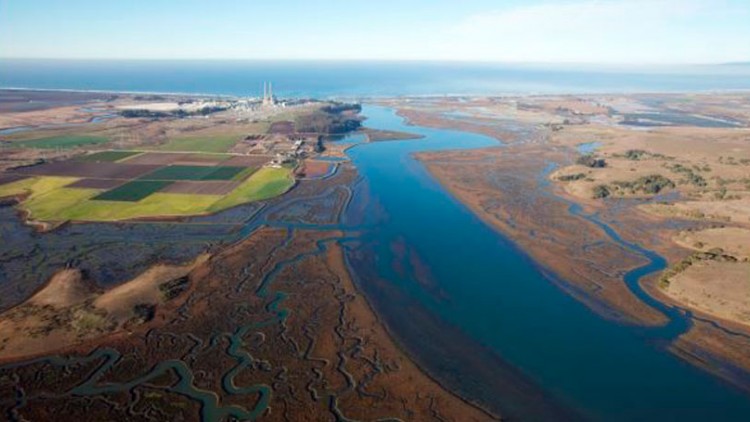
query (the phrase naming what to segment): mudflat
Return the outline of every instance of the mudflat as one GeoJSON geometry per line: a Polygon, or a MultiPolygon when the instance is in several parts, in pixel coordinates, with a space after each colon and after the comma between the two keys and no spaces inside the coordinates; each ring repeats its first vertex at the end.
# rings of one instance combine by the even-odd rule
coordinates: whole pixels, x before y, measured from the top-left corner
{"type": "Polygon", "coordinates": [[[750,103],[746,94],[588,96],[548,96],[508,98],[470,98],[459,103],[445,99],[423,100],[418,104],[397,101],[384,101],[415,124],[468,131],[496,137],[503,145],[483,150],[424,153],[417,156],[440,183],[484,220],[514,240],[539,263],[557,276],[565,289],[604,316],[650,325],[664,324],[664,315],[624,282],[625,273],[645,263],[644,258],[603,231],[602,224],[616,232],[619,239],[657,252],[669,261],[663,273],[639,280],[647,294],[669,307],[677,306],[694,312],[693,328],[674,343],[674,352],[747,388],[750,359],[747,320],[750,310],[746,295],[750,290],[750,265],[745,244],[750,244],[750,180],[747,175],[750,168],[750,118],[745,107],[729,106],[750,103]],[[743,369],[723,370],[722,363],[743,369]]]}

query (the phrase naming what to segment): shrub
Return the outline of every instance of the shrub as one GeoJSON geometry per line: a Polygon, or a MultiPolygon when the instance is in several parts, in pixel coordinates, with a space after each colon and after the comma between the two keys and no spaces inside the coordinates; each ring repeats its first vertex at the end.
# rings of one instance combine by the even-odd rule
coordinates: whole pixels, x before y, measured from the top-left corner
{"type": "Polygon", "coordinates": [[[150,304],[141,303],[134,306],[133,311],[135,318],[143,322],[147,322],[153,319],[155,314],[155,306],[150,304]]]}
{"type": "Polygon", "coordinates": [[[597,158],[591,154],[587,154],[579,157],[576,161],[577,164],[593,168],[601,168],[606,167],[606,161],[601,158],[597,158]]]}
{"type": "Polygon", "coordinates": [[[619,189],[627,189],[632,194],[639,192],[642,192],[648,194],[656,194],[667,188],[674,188],[675,186],[671,180],[663,176],[656,174],[652,175],[644,176],[632,181],[617,181],[612,183],[619,189]]]}
{"type": "MultiPolygon", "coordinates": [[[[699,187],[703,187],[707,186],[706,180],[700,175],[695,173],[695,171],[678,163],[666,167],[675,173],[683,174],[687,177],[683,182],[692,184],[699,187]]],[[[705,167],[702,169],[696,166],[697,167],[693,167],[698,171],[704,170],[705,172],[705,167]]],[[[710,167],[708,170],[710,171],[710,167]]]]}
{"type": "Polygon", "coordinates": [[[608,186],[606,185],[599,185],[593,188],[593,198],[596,199],[602,199],[610,196],[611,193],[608,186]]]}
{"type": "Polygon", "coordinates": [[[166,300],[170,300],[176,297],[188,288],[189,277],[185,276],[183,277],[177,278],[161,284],[159,288],[165,299],[166,300]]]}
{"type": "Polygon", "coordinates": [[[586,177],[584,173],[579,173],[575,174],[565,175],[559,177],[560,182],[561,181],[575,181],[580,180],[586,177]]]}
{"type": "Polygon", "coordinates": [[[641,159],[643,156],[647,154],[647,152],[643,150],[637,149],[632,149],[625,152],[624,157],[627,159],[636,161],[641,159]]]}

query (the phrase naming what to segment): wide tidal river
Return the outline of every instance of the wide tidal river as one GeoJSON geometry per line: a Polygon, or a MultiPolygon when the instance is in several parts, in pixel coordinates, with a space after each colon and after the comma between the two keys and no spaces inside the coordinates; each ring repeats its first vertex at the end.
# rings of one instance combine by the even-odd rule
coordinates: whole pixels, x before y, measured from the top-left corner
{"type": "MultiPolygon", "coordinates": [[[[359,283],[396,337],[426,370],[468,397],[522,419],[546,419],[567,408],[572,418],[607,420],[746,420],[750,412],[750,397],[726,383],[671,354],[664,346],[686,325],[673,320],[682,316],[670,312],[672,330],[631,326],[605,320],[556,286],[521,250],[454,200],[411,155],[415,152],[495,146],[499,143],[485,136],[455,131],[409,126],[390,109],[368,105],[362,113],[368,117],[367,126],[378,129],[410,132],[423,135],[424,139],[363,144],[349,150],[349,154],[363,178],[350,205],[343,226],[364,233],[358,244],[350,246],[349,261],[358,276],[359,283]],[[513,376],[518,384],[497,382],[493,374],[513,376]],[[448,356],[439,354],[447,349],[461,351],[448,356]],[[540,400],[551,405],[543,410],[540,400]],[[476,364],[479,356],[485,364],[476,364]]],[[[634,252],[650,254],[651,266],[634,273],[635,277],[659,268],[658,257],[641,249],[634,252]]]]}

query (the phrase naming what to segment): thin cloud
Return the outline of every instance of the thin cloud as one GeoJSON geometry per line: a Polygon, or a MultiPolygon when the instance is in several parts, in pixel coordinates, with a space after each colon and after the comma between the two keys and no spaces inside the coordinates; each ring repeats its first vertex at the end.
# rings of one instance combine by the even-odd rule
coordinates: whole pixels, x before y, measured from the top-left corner
{"type": "Polygon", "coordinates": [[[750,40],[742,40],[734,33],[720,29],[722,19],[736,18],[736,13],[748,14],[750,7],[741,8],[731,7],[719,0],[603,0],[536,4],[469,16],[452,28],[448,48],[455,51],[454,57],[495,60],[611,62],[692,62],[704,60],[725,60],[750,54],[750,40]],[[705,23],[711,21],[718,23],[714,31],[704,33],[693,29],[697,23],[705,23]]]}

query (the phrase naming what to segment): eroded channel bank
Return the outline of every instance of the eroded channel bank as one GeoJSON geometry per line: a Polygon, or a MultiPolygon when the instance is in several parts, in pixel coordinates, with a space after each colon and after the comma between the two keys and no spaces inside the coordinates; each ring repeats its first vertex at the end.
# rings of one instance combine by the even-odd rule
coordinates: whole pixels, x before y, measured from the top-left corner
{"type": "MultiPolygon", "coordinates": [[[[210,217],[200,217],[180,222],[194,243],[204,242],[211,256],[176,283],[167,284],[180,289],[162,299],[151,316],[126,322],[127,330],[97,332],[96,327],[39,320],[33,299],[3,314],[21,323],[33,324],[35,337],[51,333],[72,340],[65,345],[49,348],[48,355],[35,357],[35,349],[19,358],[20,349],[5,357],[5,341],[0,341],[0,414],[10,420],[45,420],[62,413],[80,420],[145,420],[153,418],[175,420],[292,420],[431,419],[484,421],[493,417],[451,394],[427,376],[398,349],[364,299],[354,287],[345,264],[341,246],[356,241],[358,233],[341,231],[340,216],[353,195],[349,188],[357,174],[350,165],[342,164],[334,176],[319,182],[302,182],[285,197],[255,207],[241,207],[210,217]]],[[[37,236],[19,226],[7,229],[32,245],[48,236],[46,245],[56,259],[73,258],[82,244],[92,251],[96,244],[151,233],[142,247],[149,254],[134,256],[132,263],[159,255],[158,233],[162,231],[164,241],[170,240],[170,224],[124,223],[107,233],[102,225],[79,224],[60,229],[62,234],[82,233],[66,247],[65,238],[48,233],[37,236]]],[[[80,311],[106,318],[89,304],[65,306],[63,297],[53,305],[59,314],[76,316],[80,311]]],[[[100,268],[115,257],[103,253],[87,264],[91,277],[101,277],[100,268]]],[[[112,282],[136,289],[125,273],[117,272],[112,282]]],[[[16,262],[23,257],[7,256],[9,262],[16,262]]],[[[83,267],[83,263],[71,262],[71,267],[83,267]]],[[[39,268],[40,277],[48,270],[39,268]]]]}
{"type": "MultiPolygon", "coordinates": [[[[450,363],[434,359],[428,344],[441,342],[429,336],[416,336],[410,302],[417,303],[433,317],[456,328],[542,387],[550,397],[593,418],[602,420],[667,419],[699,420],[709,418],[740,421],[750,410],[750,400],[745,394],[669,353],[659,342],[660,337],[636,326],[606,320],[560,290],[544,276],[540,268],[512,243],[481,221],[446,192],[411,155],[416,152],[497,146],[495,140],[474,134],[406,125],[392,110],[368,106],[368,126],[385,130],[409,131],[426,136],[421,141],[363,145],[348,152],[365,180],[366,204],[360,206],[373,229],[368,246],[375,261],[365,265],[355,254],[350,260],[354,268],[367,267],[388,283],[361,283],[393,331],[424,366],[441,378],[448,378],[466,368],[471,368],[471,351],[453,357],[450,363]],[[384,292],[394,289],[406,298],[395,305],[379,303],[378,297],[394,297],[384,292]],[[414,271],[404,271],[403,246],[408,244],[408,255],[420,257],[409,264],[414,271]]],[[[478,390],[463,378],[454,383],[455,388],[470,396],[478,390]]],[[[637,278],[659,268],[658,263],[630,274],[637,278]]],[[[520,403],[503,403],[503,396],[499,394],[492,399],[500,406],[516,406],[520,403]]]]}

